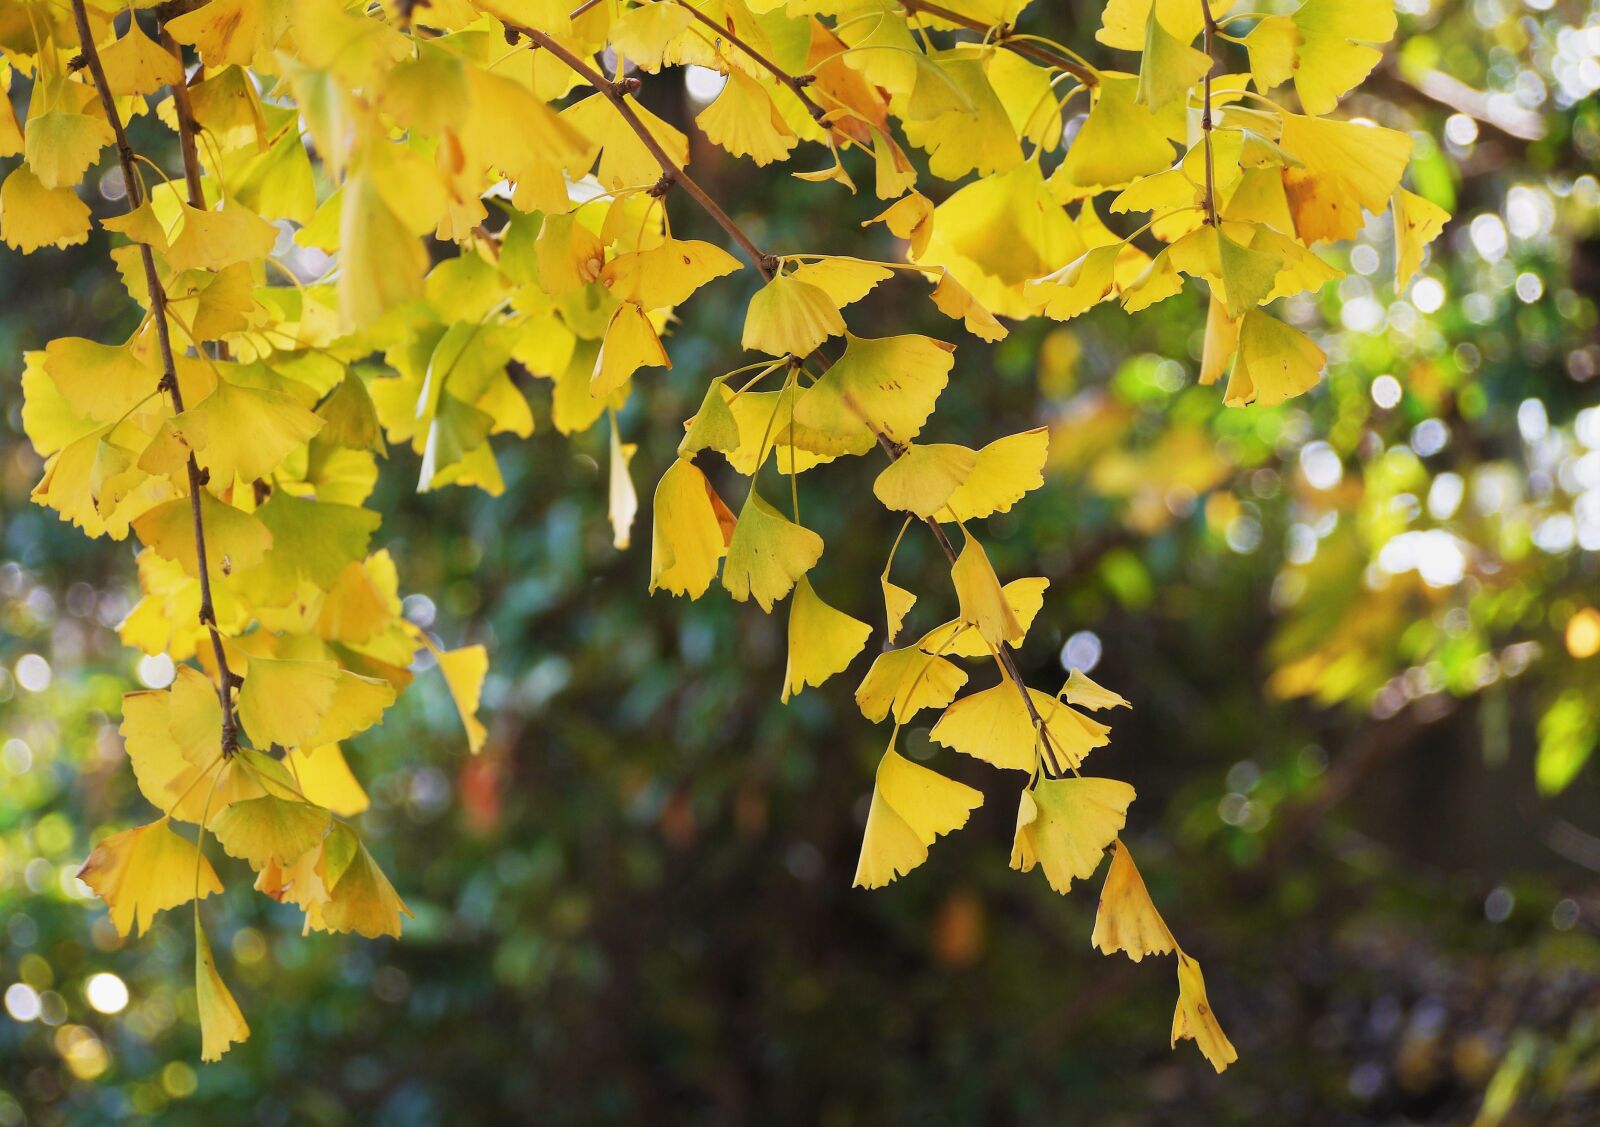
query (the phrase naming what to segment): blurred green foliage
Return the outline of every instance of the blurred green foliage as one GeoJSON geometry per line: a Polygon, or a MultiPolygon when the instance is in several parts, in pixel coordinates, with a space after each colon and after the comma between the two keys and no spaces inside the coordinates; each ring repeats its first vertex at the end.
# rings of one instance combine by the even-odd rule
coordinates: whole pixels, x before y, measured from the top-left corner
{"type": "MultiPolygon", "coordinates": [[[[913,876],[872,895],[848,888],[880,737],[855,715],[847,676],[780,708],[783,624],[729,604],[646,597],[647,553],[610,548],[600,432],[562,441],[530,385],[543,434],[503,454],[506,495],[411,495],[412,458],[393,453],[382,488],[415,622],[492,648],[490,748],[465,760],[442,683],[431,680],[350,756],[375,801],[362,823],[418,918],[399,943],[299,935],[295,916],[237,888],[214,916],[255,1036],[219,1064],[200,1068],[182,922],[124,945],[74,876],[93,826],[143,816],[115,729],[121,692],[171,674],[120,649],[113,630],[133,599],[127,548],[87,542],[26,502],[39,464],[19,434],[18,353],[62,332],[105,330],[123,313],[101,247],[0,263],[8,431],[0,477],[0,986],[0,1125],[75,1123],[1010,1123],[1592,1123],[1600,1119],[1600,618],[1600,100],[1600,5],[1572,0],[1402,0],[1406,47],[1351,100],[1350,112],[1442,140],[1420,160],[1416,188],[1456,212],[1423,277],[1397,296],[1381,217],[1348,255],[1346,280],[1288,314],[1321,334],[1333,362],[1325,386],[1279,410],[1223,410],[1217,389],[1193,387],[1205,310],[1181,299],[1135,319],[1103,309],[1067,327],[1028,324],[997,348],[965,347],[930,436],[970,442],[1044,421],[1054,429],[1048,486],[989,526],[1001,575],[1046,574],[1053,584],[1022,659],[1030,681],[1046,684],[1069,659],[1135,702],[1109,753],[1142,794],[1128,834],[1159,904],[1195,954],[1242,1061],[1219,1079],[1188,1045],[1169,1053],[1170,964],[1103,959],[1088,949],[1094,896],[1061,897],[1004,869],[1011,817],[993,777],[909,732],[904,744],[994,798],[913,876]]],[[[674,370],[629,409],[647,483],[670,461],[674,428],[738,352],[728,333],[748,295],[731,285],[701,298],[677,333],[674,370]]],[[[831,602],[869,618],[892,525],[859,479],[808,479],[807,506],[830,545],[831,602]]],[[[861,198],[819,211],[790,183],[750,181],[708,149],[695,165],[762,245],[831,246],[872,210],[861,198]]],[[[1034,4],[1026,26],[1086,48],[1090,6],[1034,4]]],[[[897,566],[935,576],[932,545],[909,539],[897,566]]],[[[681,118],[686,96],[646,84],[646,101],[681,118]]],[[[874,297],[900,331],[909,311],[874,297]]]]}

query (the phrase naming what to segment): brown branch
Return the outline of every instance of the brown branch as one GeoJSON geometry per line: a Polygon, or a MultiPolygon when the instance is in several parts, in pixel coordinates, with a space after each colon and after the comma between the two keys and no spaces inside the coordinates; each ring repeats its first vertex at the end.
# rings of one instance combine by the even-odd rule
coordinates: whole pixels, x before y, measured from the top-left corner
{"type": "Polygon", "coordinates": [[[1204,77],[1203,95],[1204,99],[1201,120],[1204,143],[1205,171],[1205,202],[1208,225],[1216,229],[1217,220],[1214,167],[1212,100],[1212,76],[1217,67],[1214,51],[1217,24],[1210,7],[1210,0],[1199,0],[1204,19],[1204,52],[1210,61],[1210,65],[1204,77]]]}
{"type": "Polygon", "coordinates": [[[805,91],[810,79],[804,80],[792,75],[762,54],[732,31],[706,15],[686,0],[675,0],[678,4],[689,12],[694,18],[741,51],[773,75],[775,79],[790,90],[805,107],[815,121],[822,125],[827,112],[805,91]]]}
{"type": "Polygon", "coordinates": [[[158,40],[178,64],[180,80],[171,87],[189,204],[196,209],[206,208],[196,141],[197,129],[187,83],[184,78],[182,49],[163,25],[158,40]]]}
{"type": "MultiPolygon", "coordinates": [[[[221,740],[223,756],[231,756],[237,748],[237,732],[231,694],[237,679],[230,669],[216,620],[210,581],[201,500],[204,479],[192,450],[187,461],[187,474],[195,540],[200,589],[199,621],[208,629],[219,673],[218,692],[223,712],[221,740]]],[[[86,13],[84,0],[71,0],[83,57],[95,86],[104,112],[113,132],[116,150],[124,176],[131,212],[144,204],[145,198],[133,151],[112,94],[86,13]]],[[[163,372],[159,387],[169,393],[175,414],[185,410],[177,373],[167,314],[167,296],[159,276],[151,248],[143,242],[137,243],[156,327],[163,372]]]]}
{"type": "Polygon", "coordinates": [[[1099,77],[1094,70],[1071,58],[1040,44],[1012,37],[1010,27],[994,28],[978,20],[925,0],[900,0],[902,7],[909,12],[924,14],[959,26],[967,30],[986,35],[998,31],[993,40],[1006,49],[1031,60],[1071,74],[1086,86],[1096,86],[1099,77]]]}

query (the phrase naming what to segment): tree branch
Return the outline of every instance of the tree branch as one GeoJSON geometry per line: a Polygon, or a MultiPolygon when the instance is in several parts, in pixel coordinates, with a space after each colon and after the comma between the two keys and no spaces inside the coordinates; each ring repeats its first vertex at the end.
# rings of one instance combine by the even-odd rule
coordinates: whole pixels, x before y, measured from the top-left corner
{"type": "Polygon", "coordinates": [[[704,14],[687,0],[675,0],[678,4],[689,12],[694,18],[741,51],[773,75],[775,79],[790,90],[801,102],[818,124],[823,124],[827,112],[807,93],[806,86],[810,83],[788,73],[730,30],[704,14]]]}
{"type": "Polygon", "coordinates": [[[1043,45],[1026,40],[1013,38],[1009,27],[993,28],[979,20],[968,17],[926,0],[900,0],[902,7],[909,12],[923,14],[955,24],[963,28],[986,36],[998,30],[995,41],[1004,48],[1029,59],[1071,74],[1086,86],[1095,86],[1099,81],[1095,71],[1081,63],[1043,45]]]}

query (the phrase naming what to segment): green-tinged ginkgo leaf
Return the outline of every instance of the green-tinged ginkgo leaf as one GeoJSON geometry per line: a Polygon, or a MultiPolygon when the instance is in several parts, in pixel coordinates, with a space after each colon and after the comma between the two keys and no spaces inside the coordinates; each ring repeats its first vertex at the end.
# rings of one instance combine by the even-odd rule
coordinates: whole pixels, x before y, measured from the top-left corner
{"type": "Polygon", "coordinates": [[[1421,269],[1424,252],[1429,244],[1439,236],[1450,216],[1446,210],[1426,199],[1403,188],[1398,188],[1392,197],[1391,206],[1394,221],[1396,250],[1396,289],[1403,289],[1421,269]]]}
{"type": "Polygon", "coordinates": [[[686,426],[686,433],[677,450],[679,458],[691,458],[701,450],[712,449],[730,453],[740,445],[740,431],[738,422],[723,391],[727,376],[712,381],[708,387],[699,409],[686,426]]]}
{"type": "Polygon", "coordinates": [[[962,621],[974,627],[987,644],[997,650],[1006,643],[1019,644],[1026,632],[1012,610],[985,552],[977,539],[969,535],[951,573],[959,602],[962,621]]]}
{"type": "Polygon", "coordinates": [[[1133,962],[1140,962],[1145,955],[1172,953],[1176,948],[1176,943],[1154,904],[1126,846],[1118,839],[1112,846],[1112,858],[1099,899],[1091,944],[1106,955],[1122,950],[1133,962]]]}
{"type": "Polygon", "coordinates": [[[236,477],[248,482],[268,477],[289,453],[318,433],[324,425],[323,419],[284,393],[238,385],[223,376],[211,394],[172,420],[175,431],[219,488],[229,487],[236,477]]]}
{"type": "MultiPolygon", "coordinates": [[[[225,576],[257,565],[272,543],[271,533],[259,518],[216,499],[207,491],[199,493],[208,570],[214,576],[225,576]]],[[[191,499],[181,498],[160,504],[133,521],[132,526],[142,542],[162,557],[180,564],[189,575],[199,577],[199,567],[191,499]]]]}
{"type": "Polygon", "coordinates": [[[332,704],[340,673],[337,663],[328,661],[282,660],[252,657],[238,701],[239,717],[246,733],[259,750],[275,745],[283,747],[321,746],[315,737],[332,704]]]}
{"type": "Polygon", "coordinates": [[[880,762],[854,881],[856,887],[879,888],[917,867],[928,857],[928,847],[940,836],[965,826],[971,811],[982,804],[983,793],[902,757],[891,746],[880,762]]]}
{"type": "Polygon", "coordinates": [[[977,451],[975,462],[965,479],[946,499],[945,514],[959,523],[983,518],[998,512],[1006,512],[1027,493],[1043,484],[1042,470],[1049,450],[1049,430],[1042,427],[997,439],[977,451]]]}
{"type": "Polygon", "coordinates": [[[215,871],[193,842],[174,831],[165,817],[158,821],[107,837],[98,843],[76,875],[108,905],[112,925],[124,937],[136,928],[141,936],[148,930],[157,912],[223,891],[215,871]]]}
{"type": "Polygon", "coordinates": [[[823,550],[822,538],[810,530],[787,519],[752,490],[740,514],[727,548],[727,557],[723,567],[722,583],[734,599],[743,602],[753,597],[763,610],[770,612],[772,605],[786,596],[796,581],[815,565],[823,550]]]}
{"type": "Polygon", "coordinates": [[[331,825],[331,817],[328,811],[308,803],[266,795],[260,798],[232,803],[210,827],[222,848],[231,856],[243,859],[258,871],[271,862],[288,865],[319,844],[331,825]]]}
{"type": "Polygon", "coordinates": [[[1138,80],[1132,76],[1102,75],[1095,91],[1095,103],[1051,180],[1063,183],[1074,197],[1128,184],[1138,178],[1165,170],[1172,162],[1174,150],[1167,127],[1151,108],[1137,101],[1138,80]]]}
{"type": "Polygon", "coordinates": [[[255,261],[269,255],[277,238],[277,228],[240,204],[229,204],[215,211],[197,209],[184,204],[182,208],[183,219],[177,234],[171,239],[166,257],[171,268],[177,271],[199,269],[217,271],[235,263],[255,261]]]}
{"type": "Polygon", "coordinates": [[[1187,40],[1178,38],[1162,24],[1157,7],[1153,5],[1146,22],[1146,34],[1135,100],[1156,112],[1177,99],[1186,98],[1188,91],[1212,69],[1212,59],[1192,45],[1192,34],[1187,40]]]}
{"type": "Polygon", "coordinates": [[[967,480],[977,462],[977,453],[967,447],[951,444],[909,444],[904,453],[879,474],[873,485],[874,494],[889,509],[910,512],[923,519],[931,518],[944,507],[955,490],[967,480]]]}
{"type": "Polygon", "coordinates": [[[76,414],[86,418],[108,423],[122,419],[130,410],[156,395],[161,373],[151,365],[151,357],[136,350],[131,342],[119,346],[107,345],[76,337],[60,337],[49,342],[44,351],[44,369],[76,414]]]}
{"type": "Polygon", "coordinates": [[[953,362],[953,347],[927,337],[911,335],[871,339],[850,335],[843,355],[798,400],[793,410],[795,430],[791,441],[800,448],[826,454],[861,454],[871,449],[879,436],[896,443],[909,442],[921,429],[946,384],[953,362]]]}
{"type": "Polygon", "coordinates": [[[662,588],[674,594],[700,598],[716,575],[719,562],[726,553],[733,520],[704,475],[691,461],[680,458],[663,475],[653,497],[651,591],[662,588]]]}
{"type": "Polygon", "coordinates": [[[791,274],[776,276],[753,296],[747,311],[741,344],[743,348],[764,352],[776,356],[790,354],[801,357],[807,356],[830,337],[846,331],[837,303],[820,287],[801,281],[791,274]]]}
{"type": "Polygon", "coordinates": [[[25,158],[27,165],[45,189],[70,188],[77,184],[105,146],[113,142],[113,133],[105,119],[58,108],[28,118],[25,130],[25,158]]]}
{"type": "Polygon", "coordinates": [[[1305,0],[1291,17],[1300,39],[1293,72],[1296,92],[1306,113],[1314,115],[1328,114],[1338,106],[1339,98],[1366,78],[1383,56],[1372,44],[1383,44],[1393,37],[1398,26],[1394,0],[1305,0]]]}
{"type": "Polygon", "coordinates": [[[6,244],[23,253],[30,253],[48,245],[62,248],[87,241],[90,224],[89,209],[71,187],[48,188],[25,163],[12,170],[0,187],[0,236],[6,244]]]}
{"type": "Polygon", "coordinates": [[[1223,401],[1230,406],[1241,406],[1252,403],[1262,406],[1274,406],[1315,386],[1326,363],[1326,354],[1303,333],[1256,308],[1246,314],[1240,323],[1238,350],[1223,401]]]}
{"type": "Polygon", "coordinates": [[[865,717],[876,724],[892,713],[897,723],[904,723],[924,708],[944,708],[966,682],[967,674],[952,662],[941,656],[927,653],[915,646],[884,651],[877,658],[855,692],[856,703],[865,717]]]}
{"type": "Polygon", "coordinates": [[[1075,777],[1043,780],[1022,793],[1011,862],[1012,868],[1025,872],[1040,864],[1052,889],[1065,895],[1074,879],[1087,879],[1098,867],[1105,849],[1112,844],[1125,822],[1127,808],[1136,796],[1133,787],[1122,781],[1103,778],[1075,777]]]}
{"type": "Polygon", "coordinates": [[[1281,257],[1233,241],[1225,229],[1216,232],[1220,272],[1229,316],[1237,319],[1264,301],[1273,292],[1277,276],[1284,264],[1281,257]]]}
{"type": "Polygon", "coordinates": [[[370,938],[386,935],[399,937],[401,930],[401,916],[413,915],[365,847],[347,826],[336,822],[322,845],[318,872],[327,890],[327,899],[307,912],[308,924],[313,929],[334,932],[354,932],[370,938]]]}
{"type": "Polygon", "coordinates": [[[1238,1058],[1236,1050],[1224,1033],[1209,1004],[1200,964],[1179,950],[1178,955],[1179,997],[1172,1026],[1171,1045],[1175,1048],[1179,1039],[1190,1038],[1195,1040],[1202,1053],[1219,1074],[1238,1058]]]}
{"type": "Polygon", "coordinates": [[[201,1059],[207,1062],[218,1062],[231,1045],[248,1039],[250,1031],[242,1012],[218,972],[207,937],[197,915],[195,919],[196,951],[196,1004],[202,1036],[201,1059]]]}
{"type": "Polygon", "coordinates": [[[808,686],[816,686],[845,669],[860,651],[872,631],[868,625],[826,604],[815,593],[807,577],[803,576],[796,583],[788,622],[788,658],[781,700],[785,703],[808,686]]]}

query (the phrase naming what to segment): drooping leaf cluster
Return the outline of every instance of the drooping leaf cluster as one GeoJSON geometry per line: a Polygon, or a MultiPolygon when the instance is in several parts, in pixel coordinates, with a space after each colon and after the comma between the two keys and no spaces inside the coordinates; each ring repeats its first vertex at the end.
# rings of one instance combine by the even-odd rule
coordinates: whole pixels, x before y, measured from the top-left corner
{"type": "Polygon", "coordinates": [[[504,488],[492,436],[530,437],[535,423],[518,379],[550,380],[557,431],[610,428],[610,515],[618,548],[627,547],[639,505],[617,412],[669,357],[674,309],[731,274],[756,275],[739,343],[758,359],[712,379],[654,493],[651,586],[698,599],[717,581],[736,601],[791,602],[784,700],[849,668],[874,628],[822,601],[811,579],[826,545],[800,518],[800,476],[849,456],[885,456],[871,487],[886,509],[926,528],[949,560],[950,592],[912,592],[881,573],[886,643],[855,692],[866,719],[893,722],[867,817],[856,883],[877,888],[921,864],[935,839],[962,826],[983,795],[896,751],[900,726],[932,708],[936,743],[1024,775],[1011,862],[1063,893],[1113,855],[1092,941],[1106,953],[1177,954],[1180,992],[1171,1037],[1192,1037],[1219,1071],[1236,1056],[1207,1004],[1199,965],[1179,949],[1119,839],[1134,788],[1079,772],[1110,729],[1084,713],[1128,704],[1076,670],[1055,695],[1025,685],[1014,657],[1044,599],[1045,579],[999,579],[979,538],[980,523],[1042,485],[1049,435],[1034,429],[973,446],[917,442],[953,371],[955,344],[915,334],[857,335],[845,312],[878,286],[923,287],[954,333],[1000,341],[1009,318],[1071,319],[1106,301],[1136,312],[1200,283],[1210,295],[1201,382],[1226,380],[1226,403],[1275,405],[1316,385],[1327,358],[1307,335],[1266,308],[1340,277],[1315,246],[1355,236],[1369,213],[1393,210],[1401,282],[1414,273],[1445,212],[1401,187],[1412,140],[1395,130],[1329,116],[1372,69],[1396,26],[1391,2],[1314,0],[1269,17],[1199,0],[1110,0],[1102,15],[1103,66],[1014,27],[1027,0],[599,0],[457,0],[355,6],[316,0],[218,0],[128,12],[119,4],[5,0],[4,79],[26,111],[0,110],[0,155],[21,157],[0,185],[0,238],[23,253],[85,241],[92,222],[80,186],[111,160],[126,208],[100,220],[140,324],[123,342],[58,339],[26,359],[24,425],[47,466],[33,497],[91,535],[138,539],[141,601],[121,628],[128,644],[179,663],[172,686],[127,697],[122,730],[139,785],[162,818],[103,839],[82,871],[124,933],[166,908],[196,902],[198,992],[207,1060],[249,1033],[200,932],[198,900],[223,887],[203,848],[207,835],[254,870],[258,890],[303,909],[307,929],[398,935],[405,906],[347,821],[367,804],[339,746],[381,720],[425,651],[443,670],[475,752],[487,736],[475,713],[488,658],[481,646],[448,651],[401,615],[396,560],[372,547],[380,516],[368,505],[387,447],[407,443],[421,458],[420,488],[504,488]],[[721,89],[694,121],[706,141],[759,166],[788,162],[822,194],[871,190],[905,253],[895,261],[760,248],[693,179],[690,138],[636,97],[665,69],[714,71],[721,89]],[[173,131],[185,174],[172,180],[127,141],[136,117],[173,131]],[[927,595],[954,599],[954,619],[899,645],[906,612],[927,595]],[[668,205],[700,208],[727,236],[727,246],[673,236],[668,205]],[[736,512],[712,484],[717,462],[749,480],[736,512]],[[998,680],[962,697],[970,662],[993,664],[998,680]]]}

